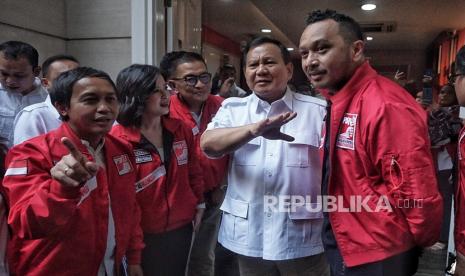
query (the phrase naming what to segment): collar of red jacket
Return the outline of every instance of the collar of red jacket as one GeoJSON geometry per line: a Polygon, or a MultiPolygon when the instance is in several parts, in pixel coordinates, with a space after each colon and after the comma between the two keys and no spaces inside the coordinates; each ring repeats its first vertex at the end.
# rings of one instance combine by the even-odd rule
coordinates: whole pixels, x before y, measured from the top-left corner
{"type": "Polygon", "coordinates": [[[321,90],[320,92],[329,100],[334,103],[351,97],[355,93],[361,89],[369,80],[374,78],[377,74],[375,70],[371,67],[368,61],[366,61],[357,68],[352,76],[348,82],[338,92],[333,95],[329,94],[328,90],[321,90]]]}
{"type": "MultiPolygon", "coordinates": [[[[125,127],[121,125],[115,125],[113,128],[112,132],[115,136],[119,136],[123,137],[130,142],[139,143],[141,139],[141,134],[140,129],[133,127],[125,127]]],[[[162,116],[161,121],[163,128],[168,130],[169,132],[174,133],[176,129],[180,126],[181,122],[179,120],[171,118],[167,116],[162,116]]]]}
{"type": "MultiPolygon", "coordinates": [[[[177,112],[185,114],[191,116],[190,109],[189,111],[189,106],[182,100],[178,94],[177,94],[170,96],[170,112],[177,112]]],[[[218,107],[216,107],[216,103],[220,104],[224,99],[222,97],[211,95],[209,95],[207,99],[204,103],[202,109],[203,111],[211,106],[215,106],[217,110],[218,107]]]]}
{"type": "Polygon", "coordinates": [[[70,127],[68,122],[63,122],[61,126],[57,129],[57,133],[60,140],[63,137],[68,137],[74,144],[78,150],[80,152],[86,155],[86,156],[89,160],[93,160],[92,156],[89,152],[86,146],[82,143],[81,138],[77,136],[77,135],[71,127],[70,127]]]}

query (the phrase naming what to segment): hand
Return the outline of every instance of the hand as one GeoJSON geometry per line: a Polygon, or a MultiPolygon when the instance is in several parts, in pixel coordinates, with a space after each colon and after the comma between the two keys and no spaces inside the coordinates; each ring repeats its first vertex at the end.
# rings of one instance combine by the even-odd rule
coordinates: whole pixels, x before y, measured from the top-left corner
{"type": "Polygon", "coordinates": [[[198,232],[198,230],[199,230],[205,208],[197,208],[197,211],[193,222],[194,232],[198,232]]]}
{"type": "Polygon", "coordinates": [[[77,149],[73,142],[67,137],[62,137],[61,142],[63,143],[70,153],[70,154],[63,156],[61,160],[50,170],[51,176],[65,186],[72,187],[78,187],[80,184],[85,182],[97,174],[99,167],[95,162],[91,162],[80,152],[77,149]]]}
{"type": "Polygon", "coordinates": [[[395,74],[394,79],[397,81],[401,80],[405,80],[406,76],[405,77],[405,72],[403,72],[399,70],[397,70],[395,74]]]}
{"type": "Polygon", "coordinates": [[[221,204],[224,198],[225,194],[225,192],[223,188],[219,186],[220,187],[215,188],[211,193],[211,204],[216,205],[217,205],[221,204]]]}
{"type": "Polygon", "coordinates": [[[143,276],[143,271],[141,267],[141,265],[128,265],[128,275],[131,276],[143,276]]]}
{"type": "Polygon", "coordinates": [[[234,78],[231,77],[231,78],[226,79],[222,84],[220,89],[218,93],[221,97],[229,97],[230,95],[230,90],[232,86],[234,83],[234,78]]]}
{"type": "Polygon", "coordinates": [[[252,127],[251,132],[254,137],[262,136],[267,139],[276,140],[280,139],[286,141],[291,142],[295,139],[291,136],[280,132],[281,126],[287,123],[293,119],[297,116],[297,112],[287,112],[268,118],[251,125],[252,127]]]}

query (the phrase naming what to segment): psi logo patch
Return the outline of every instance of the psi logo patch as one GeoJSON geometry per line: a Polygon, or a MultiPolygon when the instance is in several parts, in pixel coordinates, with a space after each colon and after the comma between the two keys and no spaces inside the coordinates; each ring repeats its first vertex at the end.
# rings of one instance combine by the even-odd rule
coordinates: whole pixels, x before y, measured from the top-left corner
{"type": "Polygon", "coordinates": [[[132,166],[130,162],[129,158],[127,154],[123,154],[123,155],[113,157],[114,162],[117,168],[119,175],[123,175],[128,173],[132,171],[132,166]]]}
{"type": "Polygon", "coordinates": [[[182,165],[187,164],[188,160],[188,151],[187,144],[185,140],[181,140],[183,141],[178,141],[173,143],[173,149],[177,159],[178,165],[182,165]]]}
{"type": "Polygon", "coordinates": [[[355,136],[357,121],[358,114],[346,113],[345,113],[340,129],[337,139],[336,144],[337,147],[342,148],[354,150],[355,148],[355,136]]]}

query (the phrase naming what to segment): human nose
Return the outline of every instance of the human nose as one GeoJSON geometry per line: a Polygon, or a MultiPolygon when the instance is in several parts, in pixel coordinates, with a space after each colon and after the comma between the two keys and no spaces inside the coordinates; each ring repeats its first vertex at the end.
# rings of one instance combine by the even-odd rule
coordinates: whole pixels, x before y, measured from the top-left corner
{"type": "Polygon", "coordinates": [[[260,63],[257,68],[257,69],[256,73],[259,74],[264,74],[268,73],[268,69],[266,65],[261,63],[260,63]]]}
{"type": "Polygon", "coordinates": [[[110,103],[106,102],[108,101],[102,100],[101,100],[98,105],[97,108],[97,112],[104,113],[110,112],[111,110],[110,103]]]}
{"type": "Polygon", "coordinates": [[[6,77],[5,78],[5,83],[10,86],[10,85],[15,84],[16,84],[17,80],[17,78],[15,78],[12,76],[8,76],[6,77]]]}

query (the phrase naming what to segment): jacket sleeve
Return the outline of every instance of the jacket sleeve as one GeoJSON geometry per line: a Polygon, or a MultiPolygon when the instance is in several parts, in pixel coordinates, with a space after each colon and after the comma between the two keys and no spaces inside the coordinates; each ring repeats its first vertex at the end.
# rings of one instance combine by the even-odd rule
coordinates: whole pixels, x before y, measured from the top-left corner
{"type": "Polygon", "coordinates": [[[377,113],[376,118],[364,131],[369,135],[367,141],[370,157],[375,162],[377,169],[381,174],[381,185],[384,185],[390,202],[395,212],[405,219],[412,236],[417,245],[426,246],[433,244],[438,239],[442,220],[443,202],[438,190],[435,170],[430,149],[430,144],[426,122],[426,114],[415,107],[397,103],[385,104],[377,113]]]}
{"type": "Polygon", "coordinates": [[[47,158],[45,154],[35,146],[30,143],[25,143],[12,148],[7,155],[5,164],[7,169],[3,182],[3,186],[10,205],[8,221],[12,229],[20,238],[29,239],[43,238],[64,230],[68,224],[76,210],[80,196],[79,188],[71,188],[65,187],[51,177],[50,170],[53,165],[52,161],[47,158]]]}
{"type": "Polygon", "coordinates": [[[204,194],[205,186],[203,174],[200,165],[200,156],[198,156],[198,152],[194,138],[192,133],[188,128],[185,132],[188,149],[188,158],[189,172],[188,170],[189,175],[190,185],[192,189],[198,200],[198,204],[204,203],[204,194]]]}

